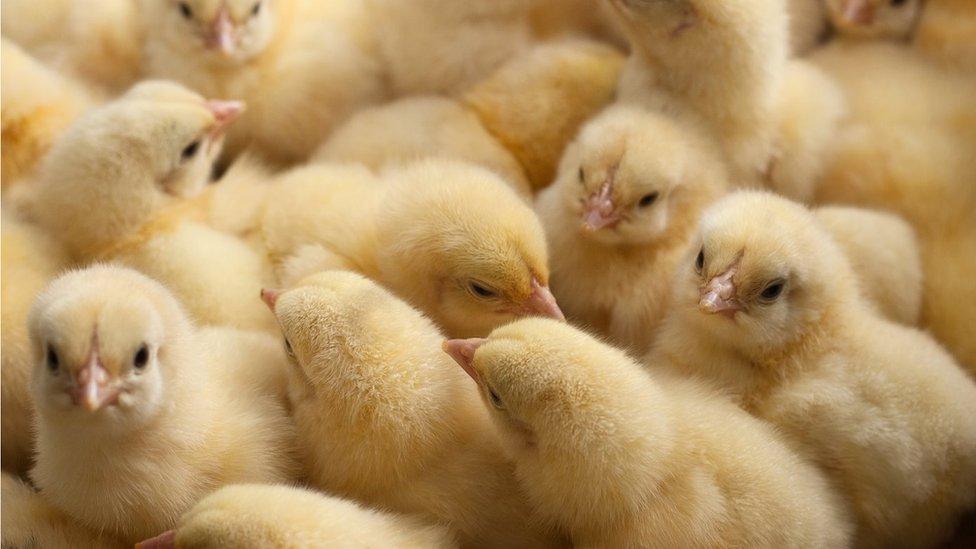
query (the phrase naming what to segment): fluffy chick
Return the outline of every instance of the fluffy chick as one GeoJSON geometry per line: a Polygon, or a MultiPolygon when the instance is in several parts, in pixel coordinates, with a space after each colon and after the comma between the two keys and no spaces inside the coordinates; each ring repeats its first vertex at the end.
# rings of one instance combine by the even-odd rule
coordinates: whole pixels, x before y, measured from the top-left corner
{"type": "Polygon", "coordinates": [[[250,144],[274,162],[289,163],[303,160],[352,112],[384,97],[383,82],[364,25],[368,22],[360,2],[321,2],[309,0],[142,0],[142,13],[148,30],[146,41],[146,71],[149,76],[176,80],[207,96],[237,97],[246,101],[250,109],[229,135],[227,154],[234,155],[250,144]]]}
{"type": "Polygon", "coordinates": [[[430,157],[442,157],[461,160],[488,168],[503,178],[524,198],[531,199],[532,191],[523,169],[515,157],[486,130],[475,113],[451,99],[435,96],[408,97],[388,104],[362,110],[336,131],[316,153],[315,159],[330,162],[359,162],[379,172],[384,168],[430,157]]]}
{"type": "Polygon", "coordinates": [[[727,197],[708,210],[701,220],[699,242],[675,278],[673,307],[658,336],[653,363],[668,363],[684,373],[710,380],[726,390],[755,415],[774,424],[794,442],[797,449],[820,466],[847,499],[857,523],[856,545],[868,547],[890,546],[931,547],[948,537],[959,515],[976,504],[976,386],[942,348],[925,333],[883,320],[859,296],[853,273],[835,243],[804,207],[767,193],[742,192],[727,197]]]}
{"type": "Polygon", "coordinates": [[[907,40],[915,28],[923,9],[921,0],[824,0],[831,23],[839,34],[858,38],[875,39],[894,39],[907,40]]]}
{"type": "Polygon", "coordinates": [[[0,416],[2,427],[2,468],[22,476],[26,474],[32,462],[33,448],[32,420],[33,406],[30,396],[30,376],[33,366],[27,331],[27,320],[31,304],[44,285],[67,264],[67,258],[59,245],[36,228],[17,219],[5,210],[2,215],[1,269],[0,288],[2,343],[2,364],[0,386],[0,416]]]}
{"type": "Polygon", "coordinates": [[[919,246],[914,230],[906,221],[893,214],[851,207],[833,206],[817,208],[814,212],[817,221],[834,239],[852,268],[863,296],[883,316],[893,321],[912,326],[918,323],[921,309],[923,276],[919,246]]]}
{"type": "Polygon", "coordinates": [[[702,209],[724,192],[727,185],[723,161],[715,143],[692,127],[634,106],[613,106],[585,125],[563,156],[557,181],[538,195],[536,208],[545,228],[551,256],[551,286],[560,306],[572,321],[586,325],[639,352],[645,352],[666,306],[674,266],[683,256],[686,243],[702,209]]]}
{"type": "Polygon", "coordinates": [[[267,375],[285,376],[285,356],[278,350],[275,363],[247,364],[275,347],[269,336],[242,336],[230,330],[195,330],[176,299],[160,284],[136,272],[118,267],[97,266],[59,276],[39,297],[32,308],[29,324],[34,359],[33,396],[36,407],[37,457],[31,476],[46,501],[87,527],[116,536],[131,544],[173,527],[181,515],[209,491],[233,482],[287,482],[295,478],[294,431],[279,396],[268,391],[267,375]]]}
{"type": "Polygon", "coordinates": [[[29,207],[32,217],[64,244],[76,261],[115,260],[140,270],[170,286],[201,323],[273,330],[273,320],[252,296],[271,275],[265,261],[236,237],[216,231],[198,221],[205,217],[206,203],[199,197],[209,179],[214,160],[219,153],[226,128],[243,109],[241,102],[208,100],[176,84],[152,81],[139,84],[122,98],[90,112],[76,122],[52,148],[39,171],[38,181],[32,185],[29,207]]]}
{"type": "Polygon", "coordinates": [[[98,549],[123,546],[120,542],[85,529],[49,505],[31,486],[9,474],[3,473],[0,488],[4,511],[0,517],[0,538],[4,547],[18,548],[37,547],[60,549],[67,549],[79,547],[98,549]]]}
{"type": "Polygon", "coordinates": [[[40,160],[60,134],[85,110],[90,107],[94,100],[92,94],[78,83],[50,69],[24,51],[17,45],[4,38],[0,44],[3,81],[2,105],[0,105],[0,118],[2,122],[2,157],[0,178],[4,191],[31,173],[40,160]]]}
{"type": "Polygon", "coordinates": [[[326,166],[302,169],[288,185],[278,184],[274,202],[267,206],[264,230],[272,255],[284,257],[300,255],[285,261],[284,282],[288,284],[317,271],[337,268],[355,270],[377,281],[431,317],[445,332],[458,337],[483,335],[496,326],[528,313],[563,318],[549,287],[548,255],[542,226],[534,212],[497,175],[483,168],[451,160],[427,159],[388,171],[379,187],[368,171],[360,168],[368,184],[358,184],[362,177],[324,182],[322,174],[337,170],[326,166]]]}
{"type": "Polygon", "coordinates": [[[967,71],[971,74],[976,73],[976,15],[973,11],[971,2],[967,0],[927,0],[915,32],[914,47],[941,65],[962,71],[967,71]]]}
{"type": "Polygon", "coordinates": [[[791,452],[772,429],[691,380],[653,378],[625,354],[568,325],[545,319],[527,319],[499,328],[486,339],[449,340],[444,347],[476,382],[483,401],[517,465],[517,475],[525,492],[541,515],[569,533],[575,546],[626,547],[711,547],[715,546],[846,547],[850,528],[826,478],[791,452]]]}
{"type": "Polygon", "coordinates": [[[414,518],[363,508],[352,502],[303,489],[284,486],[251,484],[227,486],[204,498],[181,518],[177,529],[137,544],[137,549],[172,549],[176,547],[200,549],[230,547],[245,549],[253,548],[298,549],[309,547],[377,547],[438,549],[456,547],[455,542],[445,528],[426,524],[414,518]]]}
{"type": "Polygon", "coordinates": [[[441,334],[429,320],[387,291],[355,273],[332,271],[311,276],[285,292],[267,290],[261,294],[278,318],[293,365],[290,378],[290,400],[309,479],[319,488],[375,506],[424,516],[453,527],[467,546],[543,546],[548,539],[533,527],[528,507],[519,494],[511,463],[505,459],[487,417],[460,371],[449,366],[450,359],[440,352],[441,334]]]}

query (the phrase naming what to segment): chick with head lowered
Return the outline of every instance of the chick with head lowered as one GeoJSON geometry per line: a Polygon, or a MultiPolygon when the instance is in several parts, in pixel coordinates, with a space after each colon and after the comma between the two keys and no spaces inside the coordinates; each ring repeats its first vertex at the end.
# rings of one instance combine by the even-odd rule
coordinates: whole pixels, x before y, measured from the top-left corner
{"type": "Polygon", "coordinates": [[[35,362],[32,392],[36,410],[36,464],[30,475],[44,500],[85,527],[134,543],[175,526],[179,517],[203,496],[225,484],[237,482],[289,482],[297,477],[294,430],[287,415],[282,391],[287,367],[284,354],[269,335],[214,328],[196,330],[175,298],[160,284],[130,269],[97,266],[63,275],[50,284],[34,303],[28,323],[35,362]]]}
{"type": "Polygon", "coordinates": [[[265,290],[261,295],[277,316],[292,363],[288,396],[304,454],[305,472],[313,486],[374,506],[419,515],[448,526],[458,534],[465,546],[536,547],[552,544],[557,538],[536,526],[518,489],[511,462],[506,459],[474,390],[439,348],[443,337],[428,319],[384,289],[356,273],[333,271],[314,275],[285,291],[265,290]]]}
{"type": "Polygon", "coordinates": [[[959,516],[976,505],[976,386],[937,342],[924,333],[881,319],[859,296],[850,268],[837,246],[804,207],[767,193],[740,192],[723,199],[703,215],[696,244],[675,276],[671,308],[648,362],[706,379],[727,391],[747,410],[777,426],[803,454],[817,463],[846,497],[857,524],[856,543],[860,546],[933,546],[946,539],[959,516]]]}
{"type": "Polygon", "coordinates": [[[449,340],[444,348],[474,380],[510,455],[516,460],[519,483],[541,517],[568,533],[576,546],[598,547],[846,547],[850,529],[840,501],[816,467],[798,458],[769,426],[748,416],[731,402],[692,380],[650,375],[625,354],[572,327],[546,319],[525,319],[495,330],[487,339],[449,340]]]}
{"type": "Polygon", "coordinates": [[[266,210],[263,228],[272,257],[285,257],[280,277],[286,286],[323,269],[340,268],[354,270],[374,279],[431,317],[446,333],[456,337],[482,336],[496,326],[520,316],[536,314],[562,319],[562,313],[550,291],[545,238],[540,222],[530,207],[495,174],[483,168],[451,160],[428,159],[385,172],[383,184],[371,179],[369,172],[322,166],[303,169],[294,178],[280,183],[266,210]]]}

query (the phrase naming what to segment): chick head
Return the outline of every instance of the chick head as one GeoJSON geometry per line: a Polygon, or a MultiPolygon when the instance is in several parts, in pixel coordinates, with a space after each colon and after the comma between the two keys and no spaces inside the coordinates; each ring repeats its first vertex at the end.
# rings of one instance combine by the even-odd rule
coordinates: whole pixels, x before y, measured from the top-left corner
{"type": "Polygon", "coordinates": [[[159,42],[174,54],[203,56],[207,62],[219,65],[232,65],[246,62],[263,52],[272,40],[277,27],[279,0],[144,0],[150,3],[147,16],[151,17],[149,40],[159,42]]]}
{"type": "Polygon", "coordinates": [[[166,405],[167,395],[173,396],[174,367],[187,360],[185,345],[193,327],[177,301],[162,285],[130,269],[97,265],[83,270],[69,272],[52,281],[35,301],[29,316],[29,334],[35,365],[33,373],[33,397],[41,417],[57,423],[94,425],[111,433],[123,433],[151,421],[166,405]]]}
{"type": "Polygon", "coordinates": [[[799,340],[838,303],[849,303],[857,299],[850,267],[831,238],[815,221],[812,213],[800,205],[766,192],[740,191],[721,200],[703,213],[696,243],[690,250],[684,267],[679,266],[675,281],[674,300],[676,311],[704,331],[750,356],[775,352],[799,340]]]}
{"type": "Polygon", "coordinates": [[[649,244],[664,238],[694,217],[688,210],[714,197],[726,185],[721,161],[695,140],[689,132],[665,117],[635,107],[613,107],[586,125],[564,154],[556,184],[568,212],[579,219],[579,228],[584,236],[604,244],[629,246],[649,244]]]}
{"type": "Polygon", "coordinates": [[[486,169],[454,161],[429,160],[417,163],[398,171],[387,195],[387,207],[379,220],[380,232],[387,240],[378,260],[394,291],[426,312],[452,336],[465,337],[487,334],[491,329],[520,316],[539,315],[564,319],[548,286],[549,275],[547,251],[543,229],[535,213],[498,176],[486,169]]]}
{"type": "Polygon", "coordinates": [[[826,0],[830,20],[838,32],[855,37],[905,39],[912,33],[922,11],[921,0],[826,0]]]}
{"type": "MultiPolygon", "coordinates": [[[[445,341],[442,347],[478,385],[482,399],[494,420],[511,456],[557,446],[587,444],[586,437],[601,432],[601,422],[622,412],[629,416],[625,403],[634,391],[654,391],[653,386],[633,382],[633,378],[624,372],[640,371],[637,367],[622,371],[620,365],[632,363],[624,353],[567,324],[548,319],[532,318],[520,320],[496,329],[486,338],[453,339],[445,341]]],[[[637,401],[645,404],[656,395],[646,394],[637,401]]]]}

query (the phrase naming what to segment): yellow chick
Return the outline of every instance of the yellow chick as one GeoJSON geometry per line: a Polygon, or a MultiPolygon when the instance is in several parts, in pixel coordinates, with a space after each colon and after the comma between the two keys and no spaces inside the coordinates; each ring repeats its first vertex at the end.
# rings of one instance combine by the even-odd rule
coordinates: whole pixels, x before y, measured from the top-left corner
{"type": "Polygon", "coordinates": [[[976,385],[935,341],[924,333],[880,318],[859,296],[853,274],[838,247],[806,208],[769,193],[739,192],[715,204],[702,217],[698,242],[675,278],[673,306],[660,331],[650,364],[669,364],[680,371],[716,383],[753,414],[772,423],[790,438],[799,452],[817,463],[846,497],[857,524],[856,546],[934,547],[947,538],[959,517],[976,503],[976,385]]]}
{"type": "Polygon", "coordinates": [[[569,533],[574,545],[581,547],[847,547],[850,530],[839,499],[816,468],[796,457],[771,429],[694,381],[650,375],[625,354],[568,325],[545,319],[527,319],[499,328],[486,339],[449,340],[444,348],[477,383],[480,395],[517,466],[517,476],[526,495],[545,519],[569,533]]]}
{"type": "Polygon", "coordinates": [[[308,0],[142,0],[142,12],[147,30],[146,45],[146,73],[152,77],[176,80],[205,95],[241,98],[248,103],[248,111],[230,134],[227,153],[234,156],[250,143],[272,161],[288,164],[306,159],[331,131],[354,111],[385,96],[380,69],[363,26],[367,19],[359,2],[323,2],[308,0]]]}
{"type": "Polygon", "coordinates": [[[34,354],[33,395],[36,408],[37,456],[31,476],[46,501],[90,529],[116,536],[130,544],[175,526],[180,516],[205,495],[223,485],[238,482],[289,482],[297,472],[293,452],[296,435],[279,397],[267,391],[267,375],[285,375],[287,365],[280,349],[273,363],[247,364],[257,356],[269,356],[270,336],[252,342],[230,330],[196,330],[172,294],[160,284],[136,272],[118,267],[97,266],[63,275],[50,284],[33,305],[29,322],[32,349],[34,354]],[[229,344],[239,349],[233,354],[222,352],[229,344]]]}
{"type": "Polygon", "coordinates": [[[529,16],[537,0],[470,0],[463,2],[452,0],[365,0],[378,51],[392,92],[396,96],[427,94],[457,95],[493,71],[514,55],[528,48],[532,39],[529,16]]]}
{"type": "Polygon", "coordinates": [[[503,455],[497,439],[474,391],[439,349],[443,336],[423,315],[367,279],[353,273],[336,271],[315,274],[287,291],[264,290],[261,295],[277,316],[292,363],[289,393],[293,415],[304,451],[306,472],[313,486],[381,508],[421,515],[454,528],[466,546],[539,547],[548,541],[546,534],[534,528],[527,503],[521,498],[510,463],[503,455]]]}
{"type": "Polygon", "coordinates": [[[30,396],[30,375],[33,365],[27,330],[27,320],[31,304],[38,293],[67,263],[67,258],[59,245],[36,228],[17,219],[5,210],[2,215],[2,242],[0,246],[2,269],[0,280],[0,306],[2,335],[2,364],[0,386],[0,422],[2,429],[2,469],[25,476],[31,465],[33,452],[32,418],[33,406],[30,396]]]}
{"type": "Polygon", "coordinates": [[[906,221],[893,214],[851,207],[831,206],[817,208],[814,212],[817,222],[834,238],[852,269],[862,294],[871,305],[875,306],[880,314],[890,320],[911,326],[918,324],[921,309],[923,276],[919,246],[913,229],[906,221]]]}
{"type": "Polygon", "coordinates": [[[927,56],[942,65],[972,74],[976,73],[976,15],[969,0],[927,0],[916,28],[913,46],[927,56]]]}
{"type": "Polygon", "coordinates": [[[900,39],[907,39],[914,29],[922,12],[922,0],[824,0],[828,14],[833,26],[841,35],[859,38],[877,39],[881,38],[900,39]]]}
{"type": "Polygon", "coordinates": [[[431,317],[446,332],[458,338],[486,334],[493,328],[520,316],[533,314],[563,318],[550,289],[544,229],[533,211],[497,175],[483,168],[451,160],[427,159],[386,172],[383,183],[377,182],[368,170],[325,166],[303,168],[292,174],[296,179],[278,183],[273,201],[267,207],[263,229],[272,257],[285,257],[282,281],[290,285],[306,275],[329,269],[351,269],[372,278],[431,317]]]}
{"type": "Polygon", "coordinates": [[[3,78],[0,117],[2,121],[2,155],[0,179],[4,191],[30,174],[59,135],[84,111],[92,105],[94,98],[90,92],[78,83],[50,69],[32,57],[15,44],[4,38],[0,46],[3,78]]]}
{"type": "Polygon", "coordinates": [[[456,543],[445,528],[426,524],[414,518],[364,508],[352,502],[303,489],[277,485],[229,485],[205,497],[181,518],[178,528],[137,544],[136,549],[172,549],[176,548],[213,549],[232,547],[240,549],[301,549],[311,547],[377,547],[431,549],[445,549],[456,547],[456,543]]]}
{"type": "Polygon", "coordinates": [[[29,208],[32,218],[63,243],[76,261],[113,260],[138,269],[168,285],[201,323],[273,330],[273,320],[253,296],[272,275],[264,260],[239,239],[205,226],[206,202],[199,196],[208,182],[214,160],[219,153],[225,131],[243,109],[241,102],[207,100],[176,84],[154,81],[139,84],[122,98],[90,112],[76,122],[52,148],[31,188],[29,208]]]}
{"type": "Polygon", "coordinates": [[[551,286],[561,308],[573,322],[589,326],[635,352],[645,352],[666,306],[674,267],[683,256],[686,243],[704,207],[724,193],[727,185],[723,160],[716,144],[693,127],[635,106],[621,105],[611,107],[584,126],[576,140],[566,150],[555,183],[540,193],[535,206],[546,232],[550,252],[551,286]]]}
{"type": "Polygon", "coordinates": [[[627,43],[609,12],[609,5],[604,2],[595,3],[590,0],[536,0],[536,4],[529,16],[535,38],[547,41],[564,37],[588,37],[612,44],[617,47],[623,49],[627,48],[627,43]]]}
{"type": "Polygon", "coordinates": [[[101,536],[80,526],[45,502],[30,485],[7,473],[3,473],[0,488],[0,498],[3,502],[3,512],[0,516],[0,537],[3,547],[19,548],[36,547],[66,549],[83,547],[92,549],[113,548],[123,547],[121,543],[106,536],[101,536]]]}

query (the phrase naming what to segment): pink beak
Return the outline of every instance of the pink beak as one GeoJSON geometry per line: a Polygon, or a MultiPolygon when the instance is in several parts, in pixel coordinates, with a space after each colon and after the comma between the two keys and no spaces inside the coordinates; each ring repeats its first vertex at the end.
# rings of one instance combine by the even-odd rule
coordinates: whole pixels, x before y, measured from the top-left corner
{"type": "Polygon", "coordinates": [[[842,17],[845,22],[852,25],[869,25],[873,23],[875,15],[875,8],[866,0],[846,0],[842,17]]]}
{"type": "Polygon", "coordinates": [[[234,26],[228,9],[225,5],[220,8],[214,20],[211,25],[209,34],[207,38],[207,47],[213,49],[218,49],[223,55],[228,56],[233,55],[235,48],[233,37],[234,26]]]}
{"type": "Polygon", "coordinates": [[[469,339],[452,339],[444,341],[442,345],[442,349],[457,362],[468,375],[476,382],[480,384],[481,382],[480,376],[474,368],[473,363],[474,355],[478,348],[487,341],[483,338],[471,338],[469,339]]]}
{"type": "Polygon", "coordinates": [[[93,337],[93,345],[86,365],[77,373],[72,394],[73,402],[77,405],[82,405],[90,412],[97,411],[107,404],[115,403],[118,394],[109,386],[110,376],[100,361],[97,339],[93,337]]]}
{"type": "Polygon", "coordinates": [[[269,308],[273,313],[275,310],[275,305],[281,293],[280,290],[269,289],[265,288],[260,291],[260,296],[262,300],[269,308]]]}
{"type": "Polygon", "coordinates": [[[700,288],[700,294],[699,309],[708,314],[720,313],[733,318],[735,313],[743,308],[736,298],[736,288],[732,279],[737,269],[735,265],[725,272],[712,278],[704,287],[700,288]]]}
{"type": "Polygon", "coordinates": [[[599,192],[592,195],[587,199],[584,205],[583,216],[583,229],[589,232],[595,232],[604,228],[616,225],[620,220],[620,215],[615,210],[615,206],[612,197],[613,174],[611,174],[601,187],[599,192]]]}
{"type": "Polygon", "coordinates": [[[531,284],[532,292],[526,301],[524,307],[527,314],[532,315],[536,314],[562,321],[566,319],[557,303],[555,298],[547,286],[542,285],[533,277],[531,284]]]}
{"type": "Polygon", "coordinates": [[[215,135],[219,135],[223,134],[227,127],[237,119],[244,112],[246,105],[243,101],[231,100],[208,100],[205,105],[214,117],[216,122],[211,132],[215,135]]]}
{"type": "Polygon", "coordinates": [[[135,544],[135,549],[171,549],[175,548],[176,530],[169,530],[155,537],[154,537],[135,544]]]}

